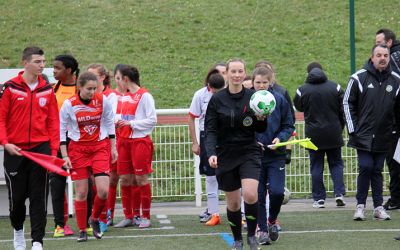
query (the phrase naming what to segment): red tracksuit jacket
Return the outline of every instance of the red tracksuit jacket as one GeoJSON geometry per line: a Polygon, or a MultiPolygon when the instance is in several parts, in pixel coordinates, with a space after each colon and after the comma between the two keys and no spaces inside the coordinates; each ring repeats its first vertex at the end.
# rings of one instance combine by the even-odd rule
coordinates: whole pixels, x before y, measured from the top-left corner
{"type": "Polygon", "coordinates": [[[30,149],[42,143],[49,141],[52,151],[52,155],[56,155],[58,150],[60,141],[59,136],[59,118],[57,102],[52,86],[45,81],[40,75],[38,78],[38,85],[32,92],[22,76],[23,71],[14,78],[5,83],[3,89],[0,93],[0,143],[3,145],[10,143],[14,144],[23,149],[30,149]]]}

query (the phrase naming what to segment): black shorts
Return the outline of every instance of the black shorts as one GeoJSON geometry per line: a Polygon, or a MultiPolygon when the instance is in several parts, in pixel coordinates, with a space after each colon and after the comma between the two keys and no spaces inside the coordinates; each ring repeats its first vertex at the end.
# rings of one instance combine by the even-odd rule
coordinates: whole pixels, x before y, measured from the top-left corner
{"type": "Polygon", "coordinates": [[[256,143],[251,145],[230,147],[218,148],[217,152],[218,158],[218,167],[216,170],[216,175],[219,186],[219,189],[228,192],[234,191],[241,188],[241,179],[254,179],[258,181],[260,173],[261,161],[261,149],[256,143]]]}
{"type": "Polygon", "coordinates": [[[207,155],[205,144],[205,131],[200,131],[200,158],[199,171],[201,175],[211,176],[215,176],[215,169],[210,167],[207,155]]]}

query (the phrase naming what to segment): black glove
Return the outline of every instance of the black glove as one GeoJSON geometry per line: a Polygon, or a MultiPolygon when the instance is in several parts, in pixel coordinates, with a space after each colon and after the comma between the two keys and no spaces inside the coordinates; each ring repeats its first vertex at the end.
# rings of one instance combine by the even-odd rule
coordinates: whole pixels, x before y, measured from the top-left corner
{"type": "Polygon", "coordinates": [[[292,150],[290,149],[286,149],[285,162],[285,164],[290,164],[291,160],[291,154],[292,150]]]}

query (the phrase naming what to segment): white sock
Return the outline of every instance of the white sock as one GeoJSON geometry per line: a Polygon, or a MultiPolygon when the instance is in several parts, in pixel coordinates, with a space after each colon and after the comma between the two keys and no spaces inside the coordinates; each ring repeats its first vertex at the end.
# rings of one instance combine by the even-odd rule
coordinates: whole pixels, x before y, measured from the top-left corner
{"type": "Polygon", "coordinates": [[[242,193],[242,189],[240,189],[241,195],[241,213],[244,214],[245,214],[244,201],[242,193]]]}
{"type": "Polygon", "coordinates": [[[266,217],[268,220],[269,216],[269,211],[270,205],[269,194],[267,190],[266,199],[266,217]]]}
{"type": "Polygon", "coordinates": [[[219,199],[218,195],[219,195],[218,187],[218,183],[216,177],[217,176],[206,176],[206,185],[207,199],[207,203],[208,213],[213,214],[219,214],[219,199]]]}

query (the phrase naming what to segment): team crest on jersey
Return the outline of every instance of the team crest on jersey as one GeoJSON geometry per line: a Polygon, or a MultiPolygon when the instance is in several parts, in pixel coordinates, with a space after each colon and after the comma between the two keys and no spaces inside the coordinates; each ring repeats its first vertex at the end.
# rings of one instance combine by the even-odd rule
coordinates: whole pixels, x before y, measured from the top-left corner
{"type": "Polygon", "coordinates": [[[97,125],[87,125],[84,127],[84,131],[90,135],[94,135],[93,134],[96,130],[98,127],[97,125]]]}
{"type": "Polygon", "coordinates": [[[394,88],[390,85],[389,85],[386,87],[386,91],[390,93],[393,89],[394,88]]]}
{"type": "Polygon", "coordinates": [[[47,99],[45,98],[39,98],[39,104],[42,108],[43,107],[46,105],[47,101],[47,99]]]}
{"type": "Polygon", "coordinates": [[[247,127],[252,125],[253,121],[252,117],[248,116],[246,116],[243,121],[243,125],[247,127]]]}

